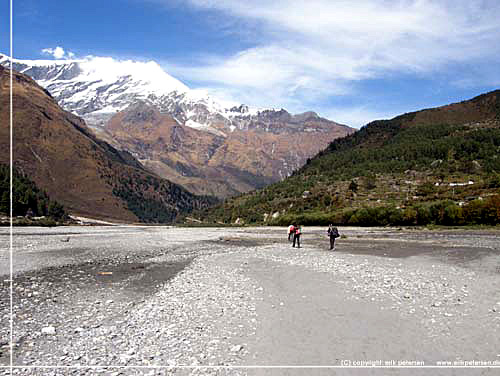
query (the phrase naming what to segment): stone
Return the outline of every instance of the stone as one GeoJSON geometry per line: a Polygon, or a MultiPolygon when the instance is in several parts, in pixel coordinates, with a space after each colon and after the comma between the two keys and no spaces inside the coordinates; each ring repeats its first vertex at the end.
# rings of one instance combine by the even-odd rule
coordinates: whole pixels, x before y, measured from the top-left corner
{"type": "Polygon", "coordinates": [[[53,335],[57,332],[56,331],[55,327],[51,326],[46,327],[42,328],[41,332],[42,334],[53,335]]]}
{"type": "Polygon", "coordinates": [[[243,348],[243,346],[241,345],[235,345],[231,347],[230,351],[233,352],[240,352],[243,348]]]}

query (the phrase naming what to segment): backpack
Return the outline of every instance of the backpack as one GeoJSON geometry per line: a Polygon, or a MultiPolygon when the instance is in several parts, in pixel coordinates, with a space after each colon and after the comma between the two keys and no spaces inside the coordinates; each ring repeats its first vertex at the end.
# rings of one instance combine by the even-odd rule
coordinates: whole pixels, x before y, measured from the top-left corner
{"type": "Polygon", "coordinates": [[[338,238],[340,236],[337,228],[335,227],[333,227],[328,229],[328,234],[333,237],[336,238],[338,238]]]}
{"type": "Polygon", "coordinates": [[[337,228],[335,226],[332,230],[333,234],[334,237],[337,238],[340,236],[337,228]]]}

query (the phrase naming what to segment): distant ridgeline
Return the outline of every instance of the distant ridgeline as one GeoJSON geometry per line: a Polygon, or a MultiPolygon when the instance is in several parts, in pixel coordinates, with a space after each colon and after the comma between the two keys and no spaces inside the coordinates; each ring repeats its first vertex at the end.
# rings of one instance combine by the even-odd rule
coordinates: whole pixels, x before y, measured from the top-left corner
{"type": "MultiPolygon", "coordinates": [[[[14,168],[12,185],[13,189],[13,216],[21,216],[40,217],[45,216],[57,221],[65,219],[67,215],[62,205],[55,201],[50,199],[47,194],[39,189],[34,182],[22,175],[14,168]]],[[[10,212],[10,177],[9,166],[0,163],[0,213],[8,216],[10,212]]]]}
{"type": "Polygon", "coordinates": [[[476,224],[499,224],[500,219],[500,92],[498,90],[463,102],[403,115],[390,120],[374,121],[353,134],[334,141],[289,178],[260,190],[234,198],[215,208],[198,214],[203,220],[230,223],[239,222],[284,225],[294,222],[323,225],[331,222],[344,225],[419,225],[434,224],[453,225],[476,224]]]}

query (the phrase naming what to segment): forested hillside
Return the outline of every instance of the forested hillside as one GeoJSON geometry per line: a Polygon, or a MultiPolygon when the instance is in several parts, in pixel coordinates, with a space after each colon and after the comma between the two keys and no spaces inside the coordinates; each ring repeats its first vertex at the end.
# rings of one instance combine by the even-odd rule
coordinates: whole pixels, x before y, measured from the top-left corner
{"type": "MultiPolygon", "coordinates": [[[[59,220],[64,219],[67,215],[62,205],[55,201],[50,199],[46,193],[38,188],[34,182],[14,170],[13,175],[12,187],[13,195],[13,216],[24,216],[28,215],[34,217],[47,216],[55,220],[59,220]]],[[[8,165],[0,164],[0,213],[6,216],[10,214],[10,174],[8,165]]]]}
{"type": "Polygon", "coordinates": [[[199,214],[206,221],[285,224],[295,221],[304,224],[323,224],[330,223],[360,225],[378,225],[469,224],[480,223],[495,224],[500,222],[500,184],[500,91],[495,91],[464,102],[403,115],[390,120],[374,121],[352,135],[336,140],[289,178],[258,191],[229,200],[215,209],[199,214]]]}

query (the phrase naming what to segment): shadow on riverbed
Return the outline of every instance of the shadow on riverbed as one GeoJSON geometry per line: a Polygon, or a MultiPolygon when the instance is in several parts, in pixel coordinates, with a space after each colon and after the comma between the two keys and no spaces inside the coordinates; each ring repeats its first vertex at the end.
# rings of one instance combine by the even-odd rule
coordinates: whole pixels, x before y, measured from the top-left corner
{"type": "Polygon", "coordinates": [[[484,247],[476,247],[438,242],[421,242],[413,240],[407,241],[394,241],[378,239],[361,239],[352,238],[348,239],[342,239],[337,242],[337,252],[356,255],[366,255],[382,257],[395,258],[425,257],[440,262],[455,266],[467,268],[489,273],[500,273],[500,250],[484,247]]]}
{"type": "MultiPolygon", "coordinates": [[[[175,276],[191,262],[192,258],[186,258],[181,261],[171,262],[153,262],[147,259],[142,262],[121,263],[117,262],[104,262],[76,264],[53,267],[17,274],[13,282],[13,301],[16,318],[14,332],[16,353],[21,353],[27,333],[40,333],[41,323],[45,322],[47,317],[56,312],[58,317],[51,323],[59,327],[71,326],[70,322],[84,314],[92,323],[102,325],[115,322],[120,317],[126,317],[129,307],[145,301],[149,295],[154,294],[160,286],[175,276]]],[[[9,281],[4,279],[0,284],[0,317],[8,317],[10,298],[8,297],[9,281]]],[[[4,342],[0,342],[0,364],[8,364],[8,349],[4,342]]],[[[0,328],[0,338],[8,338],[7,327],[0,328]]],[[[65,337],[76,336],[70,330],[65,337]]]]}
{"type": "Polygon", "coordinates": [[[100,267],[95,270],[95,277],[97,282],[103,285],[113,285],[122,283],[126,283],[128,289],[132,289],[142,293],[146,290],[154,289],[163,283],[171,279],[188,265],[191,260],[179,262],[158,262],[130,263],[122,264],[111,267],[100,267]]]}
{"type": "MultiPolygon", "coordinates": [[[[374,256],[388,258],[397,258],[425,257],[433,261],[466,268],[488,273],[500,273],[500,249],[492,243],[490,234],[483,235],[483,239],[489,242],[487,246],[469,245],[470,241],[466,242],[455,233],[430,233],[418,238],[409,238],[402,234],[390,237],[386,234],[382,237],[371,234],[362,236],[354,236],[344,237],[337,240],[335,253],[374,256]]],[[[225,246],[232,246],[253,248],[268,245],[279,245],[287,249],[291,246],[286,237],[280,238],[257,238],[234,236],[232,237],[221,237],[217,240],[207,241],[209,243],[225,246]]],[[[330,253],[328,237],[313,233],[305,235],[301,240],[302,246],[302,252],[307,253],[310,249],[320,250],[330,253]]]]}
{"type": "Polygon", "coordinates": [[[261,238],[239,237],[220,237],[216,240],[209,240],[205,243],[229,246],[250,247],[255,247],[273,244],[284,242],[276,239],[268,238],[261,238]]]}
{"type": "MultiPolygon", "coordinates": [[[[63,286],[70,288],[74,287],[80,289],[88,287],[92,289],[111,288],[119,287],[120,290],[133,290],[142,294],[152,292],[161,284],[168,281],[189,264],[191,259],[174,262],[154,262],[108,263],[104,262],[69,265],[45,268],[37,271],[23,273],[15,276],[14,281],[17,290],[24,292],[29,291],[33,286],[56,288],[63,286]]],[[[39,288],[38,295],[49,291],[39,288]]]]}

